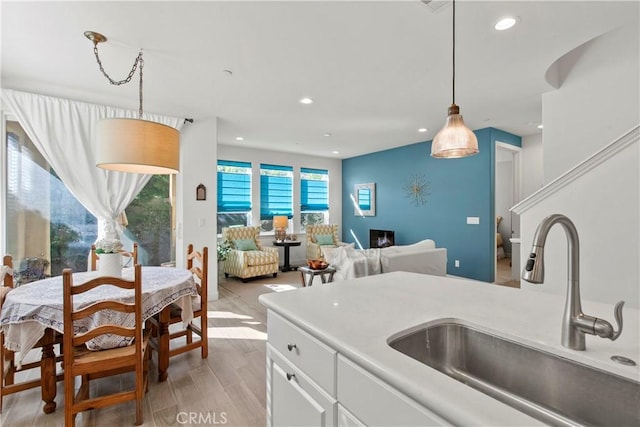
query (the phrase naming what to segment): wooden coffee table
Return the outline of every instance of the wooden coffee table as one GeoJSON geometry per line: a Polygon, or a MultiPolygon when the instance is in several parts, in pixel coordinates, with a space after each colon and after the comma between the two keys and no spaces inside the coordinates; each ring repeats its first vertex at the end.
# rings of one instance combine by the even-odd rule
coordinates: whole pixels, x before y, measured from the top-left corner
{"type": "Polygon", "coordinates": [[[322,283],[329,283],[333,281],[333,277],[336,270],[333,266],[329,266],[323,269],[312,269],[309,267],[299,267],[298,270],[301,274],[302,283],[303,287],[310,286],[312,285],[314,277],[319,275],[322,283]]]}

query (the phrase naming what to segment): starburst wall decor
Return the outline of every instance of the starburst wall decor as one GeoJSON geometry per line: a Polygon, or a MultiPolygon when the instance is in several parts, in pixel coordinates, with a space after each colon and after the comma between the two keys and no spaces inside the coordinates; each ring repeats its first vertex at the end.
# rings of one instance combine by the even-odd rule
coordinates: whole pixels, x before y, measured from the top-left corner
{"type": "Polygon", "coordinates": [[[427,203],[427,195],[430,195],[430,183],[424,174],[414,173],[408,178],[407,182],[403,188],[412,205],[418,207],[427,203]]]}

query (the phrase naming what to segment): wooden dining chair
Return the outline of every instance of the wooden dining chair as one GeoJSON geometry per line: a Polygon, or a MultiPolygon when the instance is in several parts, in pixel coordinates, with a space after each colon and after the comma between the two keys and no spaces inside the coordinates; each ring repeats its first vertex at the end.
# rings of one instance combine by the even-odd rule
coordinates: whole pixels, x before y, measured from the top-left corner
{"type": "MultiPolygon", "coordinates": [[[[18,380],[27,377],[27,373],[34,369],[40,369],[41,365],[40,361],[19,364],[15,352],[5,348],[5,339],[1,327],[0,330],[0,414],[2,412],[3,400],[5,396],[33,388],[42,386],[44,381],[50,381],[49,385],[55,386],[55,381],[64,379],[62,373],[58,374],[56,372],[44,373],[41,371],[39,378],[29,374],[30,379],[18,380]]],[[[0,312],[7,294],[14,288],[13,265],[13,258],[9,255],[3,256],[3,270],[5,273],[3,280],[3,288],[0,294],[0,312]]],[[[32,349],[41,349],[45,352],[44,346],[53,346],[62,342],[62,335],[54,331],[47,331],[49,332],[34,345],[32,349]]],[[[60,362],[63,356],[59,353],[56,357],[56,362],[60,362]]]]}
{"type": "MultiPolygon", "coordinates": [[[[187,263],[186,268],[190,270],[194,276],[199,294],[195,302],[192,302],[193,314],[193,319],[186,327],[172,332],[168,330],[170,343],[169,358],[179,354],[196,349],[200,349],[202,358],[208,358],[207,300],[208,296],[207,290],[208,284],[208,247],[203,247],[202,252],[196,251],[191,243],[187,249],[187,263]],[[178,343],[177,338],[185,337],[185,341],[178,343]],[[199,339],[193,341],[193,334],[199,335],[199,339]],[[193,322],[197,319],[199,319],[198,323],[193,322]]],[[[150,319],[154,326],[154,333],[152,339],[153,349],[159,352],[159,334],[164,333],[160,327],[159,322],[159,314],[150,319]]],[[[169,326],[183,323],[182,316],[182,311],[178,305],[174,303],[170,307],[170,313],[169,326]]]]}
{"type": "Polygon", "coordinates": [[[135,267],[134,281],[111,277],[99,277],[74,287],[71,268],[63,270],[64,344],[65,421],[65,427],[74,426],[76,414],[81,412],[135,400],[136,404],[135,424],[140,425],[143,421],[143,398],[148,386],[148,337],[143,332],[142,307],[141,267],[138,263],[135,267]],[[108,300],[101,301],[80,309],[74,309],[74,296],[90,291],[95,288],[110,285],[134,291],[134,303],[125,303],[120,301],[108,300]],[[117,391],[112,394],[90,397],[90,384],[91,380],[119,374],[134,371],[135,375],[134,388],[123,391],[117,391]],[[134,315],[134,325],[130,327],[112,324],[101,325],[87,331],[75,330],[74,323],[104,310],[117,311],[134,315]],[[86,348],[86,342],[105,334],[110,334],[133,339],[132,344],[122,347],[91,351],[86,348]],[[75,379],[78,375],[82,377],[80,388],[75,392],[75,379]]]}
{"type": "MultiPolygon", "coordinates": [[[[133,242],[133,250],[130,252],[121,252],[122,256],[131,258],[133,266],[134,265],[138,264],[138,246],[137,242],[133,242]]],[[[90,271],[97,271],[97,264],[99,260],[99,254],[96,253],[96,249],[95,245],[91,245],[90,264],[90,271]]]]}

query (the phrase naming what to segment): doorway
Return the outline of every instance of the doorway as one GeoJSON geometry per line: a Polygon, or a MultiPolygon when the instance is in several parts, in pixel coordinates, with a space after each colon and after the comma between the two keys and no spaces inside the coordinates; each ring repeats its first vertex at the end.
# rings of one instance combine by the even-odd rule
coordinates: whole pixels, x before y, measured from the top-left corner
{"type": "Polygon", "coordinates": [[[495,171],[495,191],[494,206],[496,218],[496,232],[495,243],[496,251],[494,275],[496,284],[520,288],[518,261],[519,253],[519,220],[511,214],[510,208],[519,202],[521,198],[521,148],[501,142],[496,142],[495,171]]]}

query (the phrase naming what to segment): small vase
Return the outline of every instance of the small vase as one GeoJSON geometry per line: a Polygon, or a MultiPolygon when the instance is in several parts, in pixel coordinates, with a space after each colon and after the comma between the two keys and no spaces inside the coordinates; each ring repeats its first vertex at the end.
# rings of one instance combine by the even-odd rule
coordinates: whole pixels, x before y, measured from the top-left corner
{"type": "Polygon", "coordinates": [[[118,277],[122,277],[122,256],[118,253],[110,253],[108,254],[99,254],[99,258],[98,269],[102,276],[118,277]]]}

